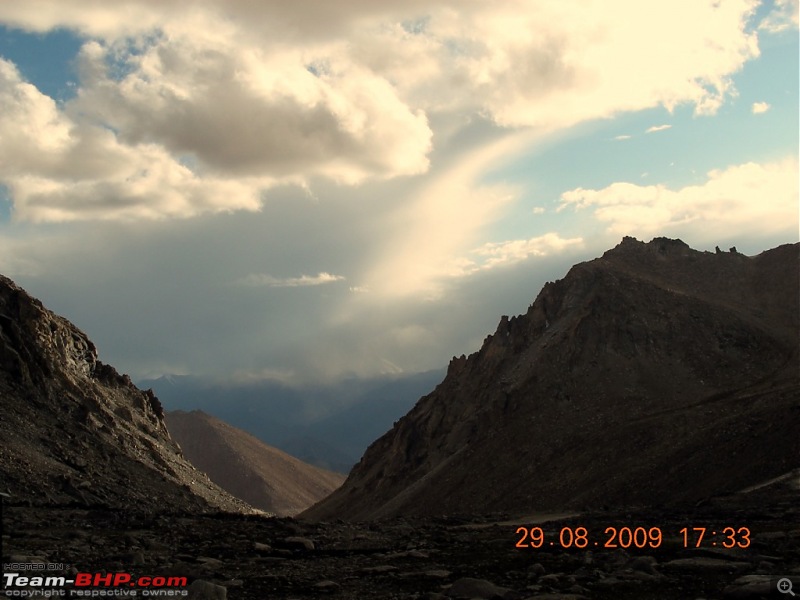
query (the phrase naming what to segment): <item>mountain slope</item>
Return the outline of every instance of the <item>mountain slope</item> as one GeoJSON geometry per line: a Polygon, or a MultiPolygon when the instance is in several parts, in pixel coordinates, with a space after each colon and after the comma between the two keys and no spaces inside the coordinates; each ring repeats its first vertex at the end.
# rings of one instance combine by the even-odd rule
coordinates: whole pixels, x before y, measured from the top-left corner
{"type": "Polygon", "coordinates": [[[563,280],[546,284],[525,315],[503,320],[477,353],[453,359],[443,382],[369,449],[339,490],[302,515],[309,518],[373,519],[398,515],[508,512],[527,513],[607,505],[648,504],[693,500],[746,487],[800,466],[800,382],[798,378],[798,244],[782,246],[751,258],[732,252],[714,254],[694,251],[681,241],[658,238],[646,244],[628,238],[598,259],[574,266],[563,280]]]}
{"type": "Polygon", "coordinates": [[[0,276],[0,439],[0,483],[11,493],[11,502],[44,505],[74,504],[139,510],[203,510],[252,511],[250,507],[221,490],[186,461],[166,430],[160,401],[150,392],[140,391],[128,378],[98,360],[96,349],[87,336],[68,321],[50,311],[7,278],[0,276]]]}
{"type": "Polygon", "coordinates": [[[173,411],[166,414],[167,426],[174,439],[179,443],[187,458],[198,468],[208,474],[212,481],[235,496],[244,500],[254,507],[283,516],[297,514],[330,493],[344,481],[343,475],[314,467],[262,442],[253,436],[201,411],[173,411]]]}

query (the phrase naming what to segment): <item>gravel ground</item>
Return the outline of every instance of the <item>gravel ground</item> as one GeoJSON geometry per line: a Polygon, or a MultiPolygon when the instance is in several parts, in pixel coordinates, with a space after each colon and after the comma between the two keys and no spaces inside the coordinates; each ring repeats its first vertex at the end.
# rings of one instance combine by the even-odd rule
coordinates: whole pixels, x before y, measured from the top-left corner
{"type": "MultiPolygon", "coordinates": [[[[773,591],[779,576],[792,575],[800,586],[800,512],[797,487],[791,479],[752,493],[716,498],[698,506],[584,514],[538,523],[537,517],[513,518],[509,515],[443,517],[423,519],[395,519],[373,523],[319,522],[229,514],[168,514],[125,512],[75,507],[28,507],[6,502],[3,518],[3,563],[64,563],[56,572],[72,576],[80,572],[185,577],[190,587],[170,590],[181,597],[218,599],[316,598],[326,596],[345,598],[462,598],[640,599],[788,598],[773,591]],[[652,535],[643,548],[605,548],[608,528],[643,527],[652,535]],[[725,549],[726,537],[709,533],[733,526],[735,548],[725,549]],[[581,526],[587,529],[586,545],[576,537],[571,548],[562,547],[581,526]],[[525,535],[521,528],[541,527],[544,537],[541,548],[530,548],[531,541],[539,545],[539,529],[525,535]],[[695,528],[706,527],[706,535],[698,549],[695,528]],[[684,548],[684,527],[691,529],[688,548],[684,548]],[[652,527],[661,530],[660,541],[652,527]]],[[[142,598],[144,589],[127,586],[119,591],[137,591],[142,598]]],[[[23,590],[9,585],[6,593],[23,590]]],[[[611,540],[624,545],[627,539],[611,540]]]]}

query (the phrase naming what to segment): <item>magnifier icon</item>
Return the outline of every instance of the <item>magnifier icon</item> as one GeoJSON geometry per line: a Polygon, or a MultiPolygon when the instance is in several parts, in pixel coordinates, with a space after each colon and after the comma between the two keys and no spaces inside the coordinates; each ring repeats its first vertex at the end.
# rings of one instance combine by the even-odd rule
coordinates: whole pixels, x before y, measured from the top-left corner
{"type": "Polygon", "coordinates": [[[793,585],[791,580],[787,578],[781,578],[777,583],[777,588],[780,593],[785,594],[789,594],[794,597],[795,593],[792,590],[793,585]]]}

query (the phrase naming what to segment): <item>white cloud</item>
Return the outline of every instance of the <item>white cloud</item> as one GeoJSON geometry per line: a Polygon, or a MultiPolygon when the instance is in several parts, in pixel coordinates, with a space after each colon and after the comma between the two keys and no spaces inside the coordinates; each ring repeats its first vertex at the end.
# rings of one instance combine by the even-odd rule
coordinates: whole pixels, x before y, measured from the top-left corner
{"type": "Polygon", "coordinates": [[[752,106],[752,114],[762,114],[768,111],[772,107],[766,102],[755,102],[752,106]]]}
{"type": "Polygon", "coordinates": [[[193,215],[222,210],[258,209],[263,191],[278,183],[308,184],[308,178],[321,176],[344,184],[425,173],[434,137],[428,117],[435,114],[483,115],[501,127],[561,128],[587,120],[663,105],[693,104],[697,114],[713,114],[734,91],[729,78],[758,53],[756,34],[745,29],[756,1],[644,3],[639,0],[616,0],[588,6],[582,1],[502,0],[490,4],[469,0],[430,3],[419,0],[357,0],[344,5],[318,1],[201,0],[190,8],[176,0],[33,0],[0,4],[0,21],[39,32],[65,26],[92,38],[80,54],[81,76],[76,98],[61,107],[23,82],[15,72],[5,74],[5,90],[18,95],[5,99],[0,134],[5,134],[0,151],[11,158],[0,174],[12,192],[17,218],[38,220],[148,218],[193,215]],[[127,181],[137,181],[137,191],[126,190],[127,181]]]}
{"type": "Polygon", "coordinates": [[[5,176],[26,174],[29,169],[41,165],[45,168],[56,159],[63,150],[71,145],[73,124],[61,114],[55,102],[50,98],[40,93],[36,87],[24,81],[13,63],[0,58],[0,139],[0,173],[5,176]]]}
{"type": "Polygon", "coordinates": [[[392,217],[391,229],[379,250],[375,251],[373,265],[365,275],[365,284],[377,295],[436,298],[441,295],[443,282],[453,275],[453,260],[480,241],[482,231],[498,218],[502,212],[518,198],[520,190],[506,183],[483,183],[481,178],[485,172],[508,156],[531,143],[532,137],[527,133],[519,133],[487,144],[469,152],[420,188],[410,192],[402,207],[392,217]]]}
{"type": "Polygon", "coordinates": [[[54,101],[23,80],[15,67],[0,58],[0,177],[8,188],[14,203],[14,217],[19,220],[40,221],[66,221],[89,218],[104,219],[128,219],[194,216],[201,213],[245,209],[254,210],[260,206],[259,189],[267,181],[230,180],[214,177],[200,177],[178,161],[161,146],[149,143],[130,145],[120,144],[111,131],[72,119],[57,106],[54,101]]]}
{"type": "Polygon", "coordinates": [[[577,209],[592,209],[597,220],[608,224],[608,231],[619,234],[645,237],[649,235],[691,231],[701,236],[756,236],[785,233],[796,237],[798,224],[798,161],[792,156],[780,162],[767,164],[747,163],[709,172],[706,183],[672,190],[663,185],[643,186],[625,182],[618,182],[599,190],[577,188],[562,194],[562,208],[572,206],[577,209]]]}
{"type": "MultiPolygon", "coordinates": [[[[617,113],[662,105],[670,109],[681,103],[694,104],[696,114],[713,114],[734,90],[729,78],[748,60],[758,55],[757,36],[746,31],[746,20],[757,5],[756,1],[647,3],[634,0],[620,0],[589,6],[575,2],[497,2],[470,10],[440,9],[427,21],[425,33],[442,44],[443,72],[451,74],[450,84],[460,101],[487,111],[500,125],[560,127],[589,119],[613,116],[617,113]],[[674,32],[681,31],[679,43],[674,32]]],[[[429,101],[435,106],[444,98],[452,102],[453,95],[444,96],[440,93],[429,101]]]]}
{"type": "Polygon", "coordinates": [[[487,243],[471,251],[475,259],[463,258],[456,262],[454,274],[463,275],[470,275],[479,271],[484,271],[498,267],[513,265],[523,261],[532,256],[540,257],[558,253],[570,248],[579,248],[583,246],[583,238],[563,238],[557,233],[551,232],[534,238],[519,240],[512,240],[496,243],[487,243]]]}
{"type": "Polygon", "coordinates": [[[335,275],[325,272],[321,272],[315,276],[302,275],[298,277],[280,278],[267,274],[251,274],[238,281],[239,284],[250,287],[305,287],[322,285],[344,280],[344,276],[335,275]]]}
{"type": "Polygon", "coordinates": [[[662,125],[649,127],[645,132],[646,133],[652,133],[666,130],[671,128],[672,126],[668,124],[664,124],[662,125]]]}
{"type": "Polygon", "coordinates": [[[614,137],[614,140],[618,141],[622,141],[627,140],[632,138],[632,136],[630,135],[619,135],[614,137]]]}
{"type": "Polygon", "coordinates": [[[759,29],[767,31],[771,33],[778,33],[792,29],[797,29],[800,24],[800,17],[798,16],[800,4],[800,0],[775,0],[774,6],[773,10],[769,12],[759,25],[759,29]]]}
{"type": "Polygon", "coordinates": [[[131,145],[146,142],[159,144],[175,155],[190,155],[198,161],[202,170],[227,176],[286,177],[318,174],[353,183],[371,176],[385,177],[425,172],[431,135],[425,115],[404,105],[387,81],[339,57],[335,48],[324,49],[325,62],[316,68],[301,49],[270,47],[265,49],[243,45],[233,31],[224,36],[216,29],[212,35],[192,34],[156,38],[133,54],[123,53],[126,74],[118,81],[108,64],[120,51],[120,47],[88,43],[82,51],[82,69],[89,83],[71,107],[73,111],[92,115],[119,133],[120,138],[131,145]]]}

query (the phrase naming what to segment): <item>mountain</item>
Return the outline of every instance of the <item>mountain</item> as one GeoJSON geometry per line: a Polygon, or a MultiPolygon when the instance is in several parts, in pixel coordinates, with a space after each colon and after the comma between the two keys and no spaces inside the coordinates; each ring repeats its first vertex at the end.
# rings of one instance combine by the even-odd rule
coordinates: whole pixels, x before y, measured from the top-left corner
{"type": "Polygon", "coordinates": [[[280,516],[294,515],[307,508],[330,493],[344,481],[343,475],[313,467],[281,451],[267,445],[251,435],[201,411],[173,411],[166,414],[167,425],[170,432],[192,464],[209,475],[211,480],[233,495],[246,501],[252,506],[280,516]]]}
{"type": "Polygon", "coordinates": [[[501,512],[531,514],[543,511],[581,510],[601,506],[655,505],[696,501],[752,486],[800,467],[799,291],[798,275],[800,244],[784,245],[750,258],[735,251],[710,253],[692,250],[683,241],[657,238],[648,243],[628,238],[600,258],[574,266],[562,280],[546,284],[524,316],[504,318],[476,354],[452,359],[445,379],[390,430],[370,446],[341,488],[301,515],[306,518],[363,520],[389,517],[501,512]]]}
{"type": "Polygon", "coordinates": [[[211,381],[195,376],[168,376],[138,382],[141,386],[153,388],[167,410],[201,410],[249,433],[266,443],[323,469],[347,473],[370,444],[412,408],[417,399],[441,380],[444,370],[371,378],[351,378],[329,384],[294,386],[271,380],[244,382],[211,381]]]}
{"type": "Polygon", "coordinates": [[[7,278],[0,276],[0,397],[3,411],[0,415],[0,481],[15,503],[34,505],[67,505],[98,506],[119,509],[194,511],[217,510],[253,512],[251,508],[214,485],[185,459],[167,431],[161,404],[152,392],[139,390],[127,376],[98,360],[96,348],[86,335],[68,321],[50,311],[7,278]]]}

